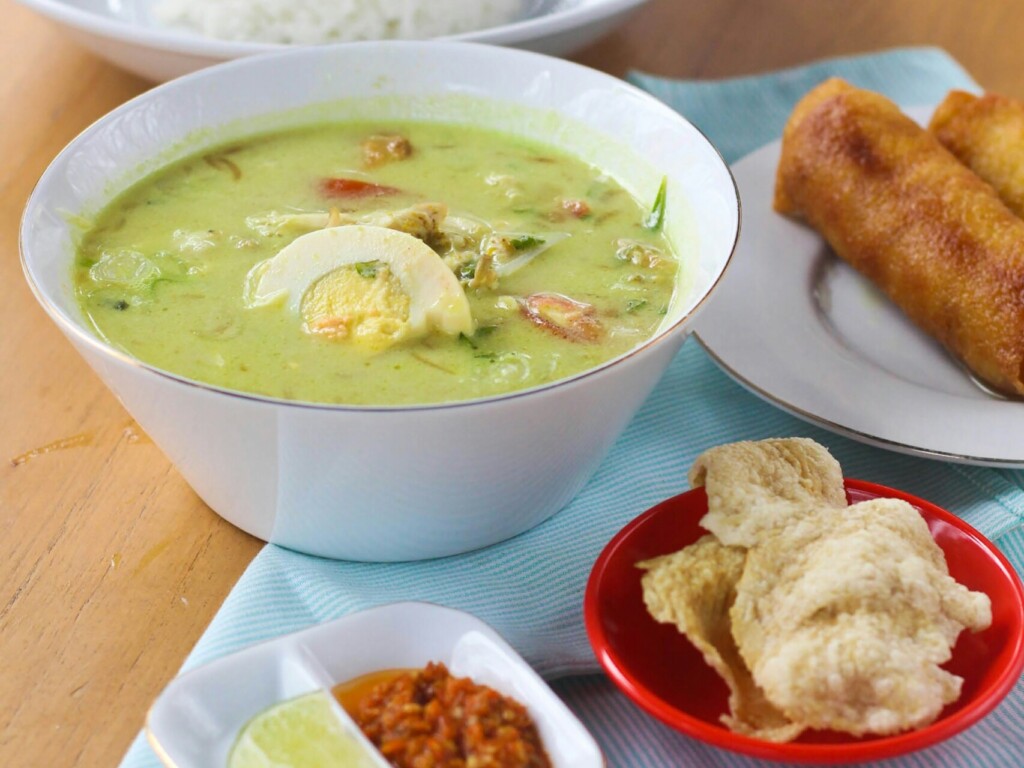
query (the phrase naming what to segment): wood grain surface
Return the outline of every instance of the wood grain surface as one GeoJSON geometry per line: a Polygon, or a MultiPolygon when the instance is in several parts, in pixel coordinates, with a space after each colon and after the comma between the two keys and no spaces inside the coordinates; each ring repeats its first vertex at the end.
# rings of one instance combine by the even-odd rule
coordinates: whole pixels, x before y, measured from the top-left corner
{"type": "MultiPolygon", "coordinates": [[[[201,502],[72,349],[36,303],[22,277],[17,244],[18,217],[37,177],[61,148],[92,121],[149,86],[75,46],[56,26],[9,0],[0,0],[0,116],[0,383],[0,522],[0,766],[115,766],[143,722],[147,706],[178,667],[261,544],[219,519],[201,502]]],[[[940,45],[952,52],[987,88],[1024,98],[1024,48],[1016,38],[1024,20],[1024,3],[1004,0],[654,0],[626,25],[577,57],[580,62],[620,75],[631,67],[666,76],[716,78],[791,66],[817,58],[910,44],[940,45]]]]}

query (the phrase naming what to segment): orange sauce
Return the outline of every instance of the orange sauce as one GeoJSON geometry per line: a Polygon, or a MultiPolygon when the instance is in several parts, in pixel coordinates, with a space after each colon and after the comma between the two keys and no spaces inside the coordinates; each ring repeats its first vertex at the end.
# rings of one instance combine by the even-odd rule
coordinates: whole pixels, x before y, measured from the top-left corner
{"type": "Polygon", "coordinates": [[[381,670],[365,674],[348,681],[337,684],[332,689],[332,693],[342,707],[350,715],[354,717],[359,704],[376,686],[387,683],[402,674],[414,672],[414,669],[403,668],[381,670]]]}
{"type": "Polygon", "coordinates": [[[351,714],[364,734],[395,768],[461,768],[485,764],[494,768],[552,768],[535,725],[524,705],[468,678],[453,676],[443,663],[430,662],[421,670],[386,670],[357,678],[333,690],[340,703],[351,714]]]}

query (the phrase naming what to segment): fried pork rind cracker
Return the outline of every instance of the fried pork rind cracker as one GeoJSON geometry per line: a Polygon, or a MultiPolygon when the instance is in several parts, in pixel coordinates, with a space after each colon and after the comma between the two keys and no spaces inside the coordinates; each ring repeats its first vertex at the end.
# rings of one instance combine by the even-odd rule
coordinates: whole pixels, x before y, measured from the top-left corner
{"type": "Polygon", "coordinates": [[[697,458],[689,474],[690,487],[705,486],[708,497],[708,513],[701,519],[701,525],[715,535],[726,545],[749,547],[755,545],[764,533],[785,522],[789,514],[801,514],[809,507],[846,507],[846,500],[841,469],[838,463],[823,446],[806,437],[737,442],[710,449],[697,458]]]}
{"type": "Polygon", "coordinates": [[[702,654],[705,660],[726,682],[730,690],[730,716],[722,716],[723,723],[732,730],[771,741],[788,741],[798,736],[803,727],[791,723],[780,711],[770,704],[755,683],[740,657],[731,633],[729,611],[735,598],[735,587],[742,573],[745,556],[744,550],[723,545],[709,534],[679,552],[636,564],[647,571],[642,578],[644,600],[650,615],[661,623],[674,624],[702,654]]]}
{"type": "Polygon", "coordinates": [[[991,604],[986,594],[971,592],[949,576],[945,560],[918,511],[899,499],[876,499],[841,509],[822,508],[797,524],[773,529],[757,547],[749,550],[730,614],[733,635],[742,657],[768,698],[790,718],[811,728],[839,730],[857,735],[867,733],[888,734],[929,724],[945,706],[959,696],[962,679],[938,667],[951,658],[951,648],[963,627],[978,631],[991,624],[991,604]]]}

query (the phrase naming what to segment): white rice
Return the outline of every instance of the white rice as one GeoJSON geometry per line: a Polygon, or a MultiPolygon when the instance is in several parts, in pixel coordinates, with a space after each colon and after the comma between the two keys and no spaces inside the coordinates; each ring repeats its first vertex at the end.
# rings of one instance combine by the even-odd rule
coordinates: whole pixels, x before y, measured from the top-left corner
{"type": "Polygon", "coordinates": [[[523,0],[157,0],[153,8],[154,16],[165,24],[181,26],[206,36],[225,40],[295,44],[310,44],[391,38],[406,39],[422,39],[477,30],[510,22],[523,13],[523,0]]]}

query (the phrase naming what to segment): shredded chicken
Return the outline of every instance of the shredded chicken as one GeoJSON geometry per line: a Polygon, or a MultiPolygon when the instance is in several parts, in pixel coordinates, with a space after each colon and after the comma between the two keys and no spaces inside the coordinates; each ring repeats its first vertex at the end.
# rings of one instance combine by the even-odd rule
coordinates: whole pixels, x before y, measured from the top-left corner
{"type": "Polygon", "coordinates": [[[412,146],[408,139],[400,135],[372,135],[363,141],[362,145],[364,165],[369,168],[375,167],[390,162],[403,160],[412,154],[412,146]]]}
{"type": "Polygon", "coordinates": [[[517,253],[515,245],[510,237],[502,235],[493,235],[487,239],[484,251],[484,255],[489,257],[491,261],[500,264],[509,262],[516,257],[517,253]]]}
{"type": "Polygon", "coordinates": [[[542,236],[494,234],[485,223],[468,216],[449,216],[447,206],[439,202],[428,202],[393,211],[379,211],[358,215],[332,207],[329,212],[299,213],[270,213],[246,219],[248,227],[265,237],[314,231],[325,228],[360,224],[381,227],[409,234],[423,241],[438,253],[463,284],[475,289],[497,289],[500,278],[523,267],[538,254],[567,237],[566,233],[546,233],[542,236]]]}
{"type": "Polygon", "coordinates": [[[657,267],[665,258],[664,253],[657,247],[634,240],[622,238],[617,241],[616,257],[621,260],[630,262],[637,266],[649,268],[657,267]]]}
{"type": "Polygon", "coordinates": [[[443,203],[429,202],[390,212],[375,213],[364,218],[360,223],[379,226],[406,233],[425,241],[429,242],[438,236],[440,225],[447,215],[447,206],[443,203]]]}
{"type": "Polygon", "coordinates": [[[494,268],[494,257],[491,251],[488,250],[483,253],[478,261],[472,278],[468,285],[472,288],[480,288],[495,289],[498,284],[498,277],[494,268]]]}
{"type": "Polygon", "coordinates": [[[427,202],[394,211],[381,211],[359,216],[332,208],[329,212],[297,213],[293,214],[273,212],[264,215],[247,217],[246,225],[264,237],[283,233],[313,231],[329,227],[359,224],[373,225],[408,233],[426,241],[439,237],[439,227],[447,215],[447,208],[443,203],[427,202]]]}

